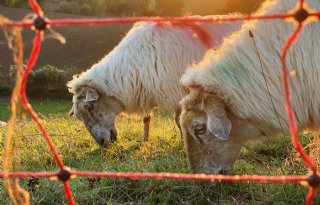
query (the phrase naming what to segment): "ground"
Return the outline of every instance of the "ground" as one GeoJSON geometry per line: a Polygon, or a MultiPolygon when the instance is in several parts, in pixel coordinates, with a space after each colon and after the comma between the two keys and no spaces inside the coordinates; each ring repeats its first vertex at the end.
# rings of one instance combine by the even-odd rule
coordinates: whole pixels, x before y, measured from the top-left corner
{"type": "MultiPolygon", "coordinates": [[[[121,115],[117,120],[117,126],[119,133],[118,141],[104,149],[98,147],[81,122],[68,115],[68,111],[71,106],[70,102],[45,102],[35,101],[34,105],[41,114],[42,119],[58,151],[66,165],[76,170],[111,171],[167,172],[190,173],[183,145],[170,113],[155,111],[152,116],[150,138],[149,142],[139,142],[142,129],[142,122],[138,118],[121,115]],[[55,110],[55,115],[50,111],[55,110]]],[[[228,204],[304,204],[307,188],[299,184],[263,184],[246,182],[238,183],[213,183],[167,180],[163,181],[151,180],[124,180],[108,179],[96,180],[77,177],[71,180],[71,187],[75,200],[80,204],[122,204],[131,202],[135,204],[228,204]]],[[[234,169],[234,174],[285,175],[305,175],[308,171],[292,148],[290,137],[278,137],[247,143],[242,150],[234,169]]],[[[15,166],[14,170],[33,171],[56,171],[57,167],[48,148],[33,122],[29,121],[19,123],[16,136],[20,149],[15,152],[16,157],[15,162],[21,162],[15,166]]],[[[66,204],[61,183],[47,179],[41,179],[32,185],[32,180],[25,179],[20,181],[23,187],[31,191],[31,204],[66,204]]],[[[5,190],[1,184],[0,195],[0,204],[8,204],[8,199],[5,190]]],[[[307,134],[302,136],[303,145],[310,144],[311,137],[307,134]]],[[[0,146],[3,147],[3,138],[6,129],[0,129],[0,146]]],[[[0,105],[1,110],[6,109],[9,105],[5,102],[0,105]]],[[[6,120],[8,116],[4,114],[0,119],[6,120]]],[[[318,193],[315,204],[319,202],[320,198],[318,193]]]]}

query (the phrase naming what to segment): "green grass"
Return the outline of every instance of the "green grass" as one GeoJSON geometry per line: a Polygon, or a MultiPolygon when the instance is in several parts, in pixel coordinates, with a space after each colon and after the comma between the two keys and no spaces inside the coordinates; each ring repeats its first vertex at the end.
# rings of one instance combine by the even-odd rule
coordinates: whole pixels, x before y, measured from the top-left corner
{"type": "MultiPolygon", "coordinates": [[[[149,142],[139,142],[142,129],[142,121],[138,119],[121,115],[117,120],[117,128],[119,132],[119,140],[105,149],[98,148],[81,122],[67,115],[70,104],[49,103],[49,106],[39,104],[38,110],[44,112],[42,118],[46,128],[51,135],[53,142],[66,165],[73,169],[99,171],[108,171],[171,172],[190,173],[184,150],[183,144],[173,121],[168,114],[155,112],[151,122],[150,138],[149,142]],[[60,114],[50,114],[54,110],[60,114]]],[[[132,202],[132,204],[217,204],[230,205],[243,204],[269,205],[304,204],[307,188],[298,184],[264,184],[244,182],[240,183],[210,183],[189,181],[157,180],[141,180],[107,179],[95,180],[77,177],[69,182],[75,199],[78,204],[122,204],[132,202]]],[[[233,171],[237,174],[274,175],[304,175],[308,172],[306,167],[294,152],[288,136],[264,140],[249,142],[243,149],[233,171]]],[[[31,171],[53,171],[57,170],[56,164],[48,148],[33,121],[19,122],[15,139],[20,148],[14,154],[19,157],[13,161],[17,162],[20,158],[20,164],[15,163],[14,170],[31,171]]],[[[67,204],[63,194],[63,188],[60,182],[41,178],[31,194],[31,204],[67,204]]],[[[1,183],[0,192],[0,204],[8,204],[7,193],[1,183]]],[[[3,147],[3,136],[6,130],[0,128],[0,146],[3,147]]],[[[306,135],[302,137],[303,145],[310,144],[310,138],[306,135]]],[[[28,188],[28,179],[24,179],[20,181],[23,188],[28,188]]],[[[318,194],[314,204],[319,204],[320,198],[318,194]]]]}
{"type": "MultiPolygon", "coordinates": [[[[33,100],[30,102],[37,113],[41,115],[48,116],[52,115],[53,114],[60,114],[58,113],[64,114],[69,112],[71,108],[71,102],[65,103],[67,102],[61,101],[49,101],[33,100]]],[[[5,121],[9,120],[10,112],[9,100],[1,100],[0,98],[0,120],[5,121]]]]}

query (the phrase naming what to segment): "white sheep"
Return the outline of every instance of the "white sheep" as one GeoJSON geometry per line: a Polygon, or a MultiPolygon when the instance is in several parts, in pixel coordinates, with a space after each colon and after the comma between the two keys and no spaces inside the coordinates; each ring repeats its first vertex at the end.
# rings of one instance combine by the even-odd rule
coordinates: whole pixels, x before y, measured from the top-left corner
{"type": "MultiPolygon", "coordinates": [[[[257,138],[264,135],[273,136],[283,132],[289,135],[287,115],[285,111],[280,58],[283,45],[296,27],[293,23],[282,20],[257,20],[244,23],[242,29],[228,38],[218,50],[208,53],[202,62],[187,70],[182,79],[182,83],[189,88],[190,93],[181,101],[182,111],[180,121],[185,141],[187,153],[191,167],[194,172],[211,173],[224,173],[231,170],[242,146],[249,139],[257,138]],[[253,40],[249,35],[249,30],[253,33],[262,62],[260,63],[253,40]],[[267,84],[270,92],[267,91],[267,84]]],[[[290,85],[292,92],[292,105],[299,131],[308,128],[318,128],[320,124],[320,37],[320,27],[318,22],[311,22],[305,26],[299,38],[289,51],[286,60],[290,75],[290,85]]],[[[283,14],[292,10],[296,4],[297,0],[272,0],[264,3],[256,15],[262,15],[283,14]]],[[[320,9],[319,0],[309,0],[307,5],[314,9],[320,9]]]]}
{"type": "Polygon", "coordinates": [[[68,83],[69,90],[74,94],[73,99],[73,107],[70,113],[74,115],[83,122],[98,144],[105,145],[108,141],[116,139],[117,132],[114,124],[116,115],[122,112],[133,114],[138,114],[144,117],[144,122],[143,139],[147,140],[149,131],[150,113],[152,109],[156,106],[179,113],[179,102],[186,92],[179,80],[187,67],[187,66],[200,61],[209,47],[215,47],[221,43],[223,38],[232,32],[240,28],[241,22],[214,25],[210,23],[197,24],[198,26],[208,33],[211,38],[210,45],[205,45],[197,36],[192,26],[184,25],[174,25],[170,23],[159,24],[155,23],[138,22],[133,27],[117,46],[99,62],[93,66],[88,70],[68,83]]]}

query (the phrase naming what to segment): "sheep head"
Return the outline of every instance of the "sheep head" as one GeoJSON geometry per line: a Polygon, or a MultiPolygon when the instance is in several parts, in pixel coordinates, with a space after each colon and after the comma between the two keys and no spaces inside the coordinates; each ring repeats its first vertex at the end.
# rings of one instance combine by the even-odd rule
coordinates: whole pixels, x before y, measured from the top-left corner
{"type": "Polygon", "coordinates": [[[196,173],[219,174],[225,174],[232,170],[235,161],[240,151],[248,136],[259,134],[259,130],[249,122],[236,117],[228,111],[220,99],[214,94],[206,92],[198,86],[190,89],[190,93],[181,101],[182,111],[180,122],[185,143],[187,154],[192,171],[196,173]]]}
{"type": "Polygon", "coordinates": [[[117,137],[117,131],[115,127],[115,121],[116,115],[120,113],[122,109],[122,104],[116,99],[114,97],[104,96],[95,89],[90,87],[83,86],[79,88],[73,97],[73,105],[71,110],[69,114],[74,115],[85,124],[86,127],[97,143],[101,146],[106,146],[110,142],[115,141],[117,137]]]}

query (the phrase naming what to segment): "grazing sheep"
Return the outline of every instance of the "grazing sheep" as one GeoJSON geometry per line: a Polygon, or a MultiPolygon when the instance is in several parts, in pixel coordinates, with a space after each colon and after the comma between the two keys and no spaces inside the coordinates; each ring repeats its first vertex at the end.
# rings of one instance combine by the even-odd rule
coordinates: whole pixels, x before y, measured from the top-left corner
{"type": "MultiPolygon", "coordinates": [[[[73,99],[73,107],[70,112],[83,122],[97,143],[102,146],[106,145],[108,141],[112,141],[116,139],[117,133],[114,123],[116,115],[122,112],[133,114],[138,114],[144,117],[144,122],[143,139],[147,140],[148,136],[151,110],[156,106],[179,113],[180,107],[179,102],[185,94],[185,90],[179,81],[187,66],[200,61],[209,47],[215,47],[221,43],[223,38],[232,32],[240,28],[241,22],[214,25],[210,23],[198,24],[199,27],[208,34],[211,39],[210,45],[205,45],[200,39],[195,36],[195,32],[193,27],[189,25],[173,25],[169,23],[160,24],[154,23],[138,22],[134,26],[122,40],[119,45],[99,62],[93,66],[88,70],[68,83],[69,90],[74,94],[73,99]]],[[[178,122],[178,116],[175,121],[178,122]]]]}
{"type": "MultiPolygon", "coordinates": [[[[196,172],[217,174],[227,172],[231,170],[241,148],[246,141],[261,136],[273,136],[283,132],[289,135],[289,128],[285,108],[285,101],[283,92],[280,55],[282,48],[288,37],[294,31],[294,24],[280,20],[258,20],[244,23],[241,30],[227,38],[218,50],[209,52],[203,61],[187,70],[181,81],[191,92],[181,101],[182,111],[180,120],[188,157],[192,170],[196,172]],[[262,62],[260,63],[253,40],[249,35],[249,30],[253,33],[262,62]],[[270,97],[266,86],[266,82],[270,92],[270,97]],[[262,71],[264,70],[266,81],[262,71]]],[[[318,22],[311,22],[305,26],[299,38],[289,51],[286,60],[290,75],[290,85],[292,92],[292,105],[299,131],[308,128],[318,128],[320,124],[320,37],[320,27],[318,22]]],[[[290,11],[296,4],[297,0],[272,0],[264,3],[256,15],[263,15],[280,14],[290,11]]],[[[320,9],[319,0],[308,0],[308,4],[311,8],[320,9]]]]}

